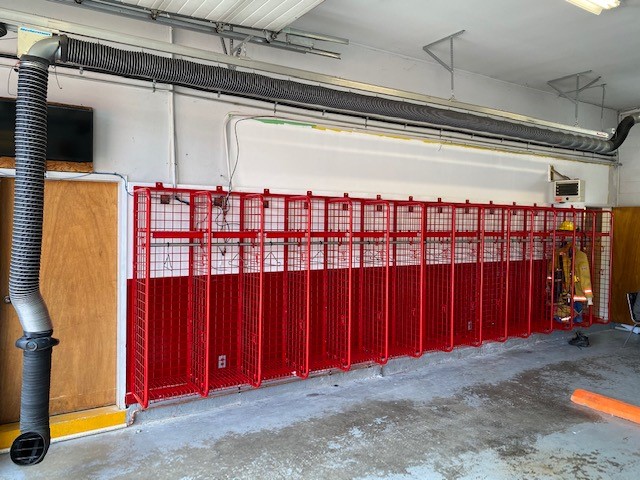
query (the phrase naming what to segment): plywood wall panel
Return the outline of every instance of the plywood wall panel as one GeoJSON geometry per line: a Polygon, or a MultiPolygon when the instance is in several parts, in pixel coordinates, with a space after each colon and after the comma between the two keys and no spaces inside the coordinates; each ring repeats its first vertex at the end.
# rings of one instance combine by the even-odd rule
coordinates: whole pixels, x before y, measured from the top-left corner
{"type": "Polygon", "coordinates": [[[614,251],[612,283],[612,321],[619,323],[630,323],[629,311],[626,301],[626,293],[640,290],[640,207],[614,208],[614,236],[613,247],[614,251]]]}
{"type": "MultiPolygon", "coordinates": [[[[60,345],[54,348],[50,412],[54,414],[113,404],[115,400],[117,279],[117,183],[66,181],[48,181],[45,190],[45,215],[42,264],[41,268],[42,290],[54,323],[55,337],[60,338],[60,345]]],[[[22,333],[18,320],[11,305],[1,304],[0,310],[0,424],[17,420],[19,413],[19,396],[21,373],[21,352],[12,345],[22,333]]],[[[8,270],[10,244],[13,182],[4,178],[0,183],[0,296],[8,294],[8,270]]]]}

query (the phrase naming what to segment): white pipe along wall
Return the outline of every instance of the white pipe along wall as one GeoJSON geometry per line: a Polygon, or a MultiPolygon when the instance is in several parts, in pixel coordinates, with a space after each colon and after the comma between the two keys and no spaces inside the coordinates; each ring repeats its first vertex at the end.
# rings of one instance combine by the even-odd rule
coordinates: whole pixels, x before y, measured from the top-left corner
{"type": "MultiPolygon", "coordinates": [[[[280,123],[267,123],[254,119],[238,122],[242,116],[274,116],[273,104],[228,97],[159,85],[154,89],[149,83],[59,67],[50,82],[48,101],[94,108],[94,169],[103,172],[117,172],[135,183],[174,182],[174,169],[179,165],[176,183],[191,186],[228,185],[228,164],[238,162],[233,181],[234,188],[304,193],[307,189],[326,194],[383,195],[392,198],[415,198],[506,203],[538,204],[549,202],[548,165],[552,164],[565,175],[586,180],[586,204],[594,206],[612,205],[610,187],[613,167],[545,156],[457,146],[444,143],[280,123]],[[229,156],[224,147],[225,123],[229,124],[229,156]]],[[[341,61],[248,45],[247,52],[252,58],[436,96],[449,96],[449,77],[438,64],[356,46],[346,47],[341,61]]],[[[550,93],[506,83],[460,70],[456,75],[456,97],[459,101],[497,108],[560,123],[573,124],[574,104],[550,93]]],[[[169,28],[40,0],[34,0],[29,7],[38,14],[146,37],[201,48],[221,50],[219,41],[212,36],[176,30],[171,35],[169,28]]],[[[12,69],[16,60],[4,57],[0,62],[0,88],[5,90],[4,96],[15,97],[17,76],[12,69]]],[[[580,106],[580,127],[601,130],[600,108],[585,104],[580,106]]],[[[314,125],[331,127],[340,116],[328,115],[324,121],[299,109],[288,109],[314,125]]],[[[119,205],[120,210],[129,212],[128,250],[126,264],[131,266],[131,204],[119,205]]],[[[15,40],[0,40],[0,53],[16,55],[15,40]]],[[[617,123],[617,112],[606,109],[603,128],[613,128],[617,123]]],[[[10,0],[0,0],[0,8],[15,10],[25,7],[10,0]]],[[[127,320],[121,308],[118,323],[123,326],[127,320]]],[[[363,119],[351,119],[364,130],[363,119]]],[[[124,376],[124,366],[119,365],[119,380],[124,376]]],[[[126,275],[120,275],[121,286],[126,283],[126,275]]],[[[274,113],[285,117],[283,109],[274,113]]]]}

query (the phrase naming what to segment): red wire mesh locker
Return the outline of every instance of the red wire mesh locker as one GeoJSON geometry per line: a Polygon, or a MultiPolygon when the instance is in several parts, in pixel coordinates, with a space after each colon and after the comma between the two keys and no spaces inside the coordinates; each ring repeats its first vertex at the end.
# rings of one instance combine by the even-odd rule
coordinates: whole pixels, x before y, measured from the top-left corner
{"type": "Polygon", "coordinates": [[[284,249],[284,287],[285,291],[284,300],[284,306],[286,333],[287,361],[294,374],[302,378],[307,378],[310,371],[310,333],[311,311],[311,235],[312,217],[311,200],[307,195],[303,197],[286,197],[285,202],[285,229],[286,237],[284,249]]]}
{"type": "Polygon", "coordinates": [[[423,294],[425,322],[424,326],[423,347],[425,351],[436,350],[451,351],[454,346],[453,326],[454,316],[454,245],[456,240],[455,227],[455,208],[451,205],[440,203],[429,203],[425,205],[424,262],[424,285],[423,294]]]}
{"type": "Polygon", "coordinates": [[[511,207],[507,213],[508,219],[507,233],[508,274],[507,279],[506,298],[507,332],[509,336],[529,337],[531,331],[531,322],[533,301],[532,294],[534,246],[533,235],[534,231],[533,224],[533,212],[530,208],[518,207],[511,207]]]}
{"type": "Polygon", "coordinates": [[[309,252],[310,224],[310,204],[307,197],[294,197],[282,195],[272,195],[266,190],[263,198],[265,222],[264,271],[263,303],[264,307],[263,329],[262,379],[272,379],[286,377],[295,374],[304,377],[308,376],[308,329],[309,318],[308,313],[310,278],[309,252]]]}
{"type": "Polygon", "coordinates": [[[201,388],[193,383],[192,294],[191,272],[192,258],[191,241],[202,237],[202,232],[193,231],[191,191],[157,187],[138,189],[134,192],[134,234],[136,243],[134,251],[132,333],[130,364],[131,392],[144,408],[152,400],[200,392],[201,388]]]}
{"type": "Polygon", "coordinates": [[[212,230],[210,303],[209,370],[209,383],[212,390],[252,383],[253,376],[248,375],[248,368],[243,359],[245,330],[251,331],[252,326],[250,322],[245,322],[245,318],[242,314],[242,298],[240,294],[240,281],[241,261],[240,243],[245,241],[245,232],[240,231],[241,222],[240,195],[227,193],[219,189],[211,196],[211,226],[212,230]]]}
{"type": "Polygon", "coordinates": [[[311,370],[319,370],[333,368],[348,370],[351,365],[351,343],[353,263],[354,252],[353,237],[354,213],[353,200],[346,198],[312,199],[314,238],[322,238],[324,251],[312,249],[312,269],[316,267],[319,258],[324,258],[324,269],[322,277],[322,296],[321,303],[317,297],[312,300],[316,319],[321,318],[320,326],[314,321],[313,336],[321,342],[314,341],[313,354],[311,360],[311,370]],[[326,231],[315,231],[323,223],[326,231]],[[319,217],[320,211],[324,216],[324,222],[319,217]],[[317,315],[319,307],[322,315],[317,315]],[[318,337],[318,325],[321,335],[318,337]]]}
{"type": "Polygon", "coordinates": [[[484,237],[482,228],[484,211],[481,207],[469,204],[455,205],[455,230],[454,297],[454,346],[465,345],[478,346],[482,343],[483,279],[483,264],[482,257],[484,237]]]}
{"type": "Polygon", "coordinates": [[[264,242],[265,220],[265,201],[262,195],[249,195],[240,196],[240,230],[242,237],[239,248],[239,266],[240,316],[238,322],[240,329],[239,336],[240,344],[240,369],[246,376],[252,386],[259,387],[262,381],[263,355],[264,282],[264,267],[265,253],[264,242]]]}
{"type": "Polygon", "coordinates": [[[482,208],[481,223],[482,234],[484,238],[481,256],[482,284],[482,294],[481,334],[480,341],[505,341],[507,337],[507,320],[506,311],[508,299],[507,295],[508,281],[508,234],[507,230],[508,216],[508,208],[500,206],[494,206],[490,204],[482,208]]]}
{"type": "Polygon", "coordinates": [[[358,303],[357,314],[352,324],[352,363],[372,361],[382,364],[387,363],[389,355],[388,339],[389,319],[389,260],[390,202],[379,200],[360,200],[354,204],[359,205],[360,217],[360,229],[352,235],[357,242],[359,255],[356,261],[358,268],[358,283],[351,293],[358,303]]]}
{"type": "Polygon", "coordinates": [[[424,204],[411,201],[394,201],[393,206],[393,226],[391,236],[392,240],[390,265],[391,269],[390,275],[391,285],[389,340],[390,356],[398,356],[407,355],[417,357],[423,354],[424,318],[424,274],[425,268],[424,255],[425,251],[424,242],[424,204]]]}
{"type": "Polygon", "coordinates": [[[564,330],[571,330],[578,323],[585,327],[589,326],[590,322],[586,300],[582,301],[577,296],[575,279],[577,274],[576,267],[576,258],[583,249],[589,249],[590,239],[585,229],[589,223],[588,212],[572,209],[556,209],[556,227],[553,260],[549,268],[552,284],[551,292],[553,307],[553,325],[555,329],[564,330]],[[563,230],[559,228],[566,222],[573,224],[573,230],[563,230]],[[577,312],[581,307],[583,312],[577,312]]]}
{"type": "Polygon", "coordinates": [[[533,231],[532,235],[533,249],[531,295],[531,333],[550,333],[553,329],[553,286],[551,266],[553,262],[555,249],[557,221],[555,209],[542,207],[532,207],[532,214],[533,231]]]}
{"type": "Polygon", "coordinates": [[[612,241],[613,223],[613,214],[609,211],[595,211],[593,228],[594,232],[594,245],[591,263],[591,280],[594,297],[594,305],[592,308],[593,322],[598,323],[610,323],[611,301],[612,263],[613,247],[612,241]]]}

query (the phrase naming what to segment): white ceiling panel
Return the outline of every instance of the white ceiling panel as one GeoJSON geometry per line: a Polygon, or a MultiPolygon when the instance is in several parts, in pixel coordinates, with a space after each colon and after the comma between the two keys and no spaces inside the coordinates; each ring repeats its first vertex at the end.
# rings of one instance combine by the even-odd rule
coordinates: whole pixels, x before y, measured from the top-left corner
{"type": "Polygon", "coordinates": [[[123,3],[160,11],[188,16],[215,22],[221,22],[253,28],[279,31],[324,1],[325,0],[121,0],[123,3]]]}
{"type": "MultiPolygon", "coordinates": [[[[620,7],[594,15],[562,0],[410,0],[326,0],[323,4],[294,23],[292,27],[351,39],[352,45],[359,44],[435,63],[422,49],[424,45],[463,29],[465,33],[455,39],[455,68],[546,91],[553,92],[546,81],[579,72],[593,70],[592,78],[602,75],[601,83],[607,83],[605,105],[621,111],[640,106],[640,0],[623,0],[620,7]]],[[[596,104],[601,103],[602,89],[594,88],[581,93],[580,99],[596,104]]],[[[448,61],[448,42],[433,48],[437,55],[448,61]]]]}

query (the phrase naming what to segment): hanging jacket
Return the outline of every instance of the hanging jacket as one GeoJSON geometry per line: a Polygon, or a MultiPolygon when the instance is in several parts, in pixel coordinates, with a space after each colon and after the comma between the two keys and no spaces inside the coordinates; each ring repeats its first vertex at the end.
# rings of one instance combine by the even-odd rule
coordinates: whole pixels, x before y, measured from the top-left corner
{"type": "Polygon", "coordinates": [[[589,261],[586,253],[579,249],[575,249],[575,254],[572,260],[573,249],[571,244],[570,244],[558,250],[554,264],[558,266],[562,264],[563,278],[563,294],[571,294],[571,282],[572,272],[574,276],[573,280],[574,284],[573,301],[586,301],[593,298],[593,294],[591,282],[589,261]],[[571,265],[573,259],[574,267],[573,272],[571,265]]]}

